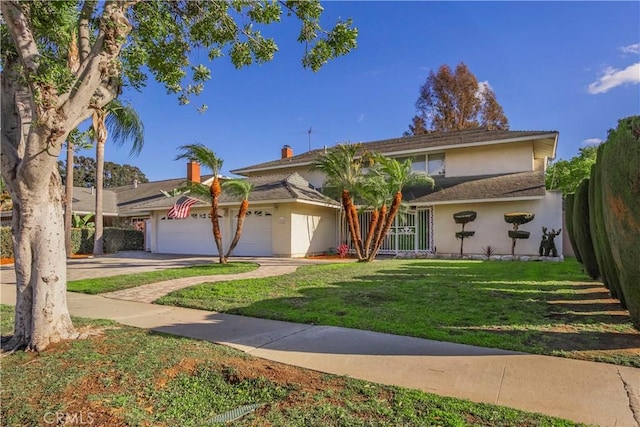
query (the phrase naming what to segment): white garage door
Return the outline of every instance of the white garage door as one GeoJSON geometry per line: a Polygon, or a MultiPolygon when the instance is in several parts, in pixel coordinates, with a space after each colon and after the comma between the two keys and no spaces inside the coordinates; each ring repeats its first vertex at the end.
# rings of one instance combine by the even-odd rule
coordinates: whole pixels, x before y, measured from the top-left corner
{"type": "MultiPolygon", "coordinates": [[[[207,211],[198,211],[192,210],[191,216],[184,219],[167,219],[164,217],[159,220],[158,232],[157,249],[158,253],[181,254],[208,255],[217,255],[218,253],[213,236],[211,220],[207,211]]],[[[224,235],[224,222],[220,221],[222,230],[224,235]]]]}
{"type": "MultiPolygon", "coordinates": [[[[233,255],[238,256],[272,256],[272,211],[265,209],[252,209],[250,208],[245,219],[243,226],[242,234],[238,244],[234,250],[233,255]]],[[[227,247],[235,234],[236,220],[238,212],[237,210],[233,212],[234,220],[229,242],[227,242],[227,247]]]]}

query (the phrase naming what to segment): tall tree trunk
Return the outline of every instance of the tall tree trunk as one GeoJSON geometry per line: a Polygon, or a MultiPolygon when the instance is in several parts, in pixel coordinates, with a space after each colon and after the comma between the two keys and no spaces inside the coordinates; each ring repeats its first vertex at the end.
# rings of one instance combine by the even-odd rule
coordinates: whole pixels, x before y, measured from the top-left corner
{"type": "Polygon", "coordinates": [[[402,194],[399,190],[394,197],[387,216],[380,234],[378,237],[373,249],[370,254],[368,261],[374,260],[385,238],[389,231],[400,208],[402,200],[402,194]]]}
{"type": "Polygon", "coordinates": [[[371,214],[371,218],[367,235],[365,240],[363,250],[364,248],[364,257],[367,259],[370,253],[370,248],[371,242],[375,233],[379,219],[380,215],[380,211],[376,208],[371,214]]]}
{"type": "Polygon", "coordinates": [[[237,223],[235,234],[230,246],[225,257],[227,259],[231,256],[233,251],[237,245],[240,239],[242,233],[243,225],[249,205],[248,200],[243,200],[240,206],[237,223]]]}
{"type": "Polygon", "coordinates": [[[19,227],[14,237],[14,246],[16,267],[17,297],[15,311],[16,318],[12,346],[16,348],[26,347],[39,352],[52,343],[65,339],[77,337],[68,312],[66,300],[66,261],[63,236],[59,232],[63,227],[62,200],[62,189],[60,183],[52,173],[49,196],[42,200],[38,199],[36,194],[28,193],[19,198],[19,227]]]}
{"type": "Polygon", "coordinates": [[[218,252],[219,256],[219,261],[222,265],[226,263],[226,259],[224,255],[221,232],[219,221],[218,212],[218,199],[221,193],[221,189],[219,179],[216,175],[210,188],[210,194],[212,199],[211,204],[211,218],[214,238],[218,252]]]}
{"type": "Polygon", "coordinates": [[[93,255],[104,255],[103,225],[103,197],[104,175],[104,153],[107,136],[107,132],[105,123],[106,115],[106,111],[99,109],[95,109],[93,113],[93,126],[96,136],[96,179],[95,220],[94,218],[95,225],[94,244],[93,255]]]}
{"type": "Polygon", "coordinates": [[[66,163],[65,201],[64,222],[65,232],[65,245],[66,255],[69,259],[72,255],[72,232],[73,196],[74,148],[73,143],[67,139],[66,163]]]}
{"type": "Polygon", "coordinates": [[[358,260],[362,260],[363,258],[361,249],[361,245],[359,242],[359,235],[356,231],[355,223],[357,220],[357,214],[355,218],[353,216],[353,205],[351,197],[347,190],[343,190],[342,195],[342,201],[347,223],[352,239],[358,260]]]}

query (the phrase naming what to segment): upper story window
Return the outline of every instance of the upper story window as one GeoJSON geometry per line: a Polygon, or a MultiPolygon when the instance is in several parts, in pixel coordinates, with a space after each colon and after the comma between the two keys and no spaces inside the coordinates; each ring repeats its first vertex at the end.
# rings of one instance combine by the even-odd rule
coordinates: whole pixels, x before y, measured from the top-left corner
{"type": "Polygon", "coordinates": [[[427,171],[430,176],[445,176],[445,153],[437,153],[435,154],[427,154],[428,160],[428,169],[427,171]]]}

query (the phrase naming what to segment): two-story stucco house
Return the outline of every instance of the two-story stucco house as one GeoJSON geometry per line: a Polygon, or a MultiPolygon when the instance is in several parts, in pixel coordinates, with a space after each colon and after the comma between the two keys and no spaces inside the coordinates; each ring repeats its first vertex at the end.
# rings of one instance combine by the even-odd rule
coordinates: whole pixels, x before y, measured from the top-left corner
{"type": "MultiPolygon", "coordinates": [[[[510,254],[511,242],[507,234],[511,226],[504,221],[504,212],[534,212],[536,219],[520,228],[531,232],[530,239],[517,241],[516,254],[533,255],[538,253],[543,227],[558,229],[562,227],[562,195],[558,192],[545,190],[544,173],[548,160],[555,158],[558,136],[556,131],[514,131],[475,129],[456,132],[430,134],[364,143],[365,149],[399,159],[412,158],[414,170],[425,171],[435,179],[435,188],[413,188],[405,191],[404,198],[410,208],[399,216],[380,253],[423,253],[454,254],[459,252],[460,242],[454,236],[461,226],[453,220],[453,213],[470,210],[477,211],[477,219],[465,227],[475,232],[475,236],[465,240],[465,254],[482,254],[489,245],[498,254],[510,254]]],[[[250,198],[250,211],[236,255],[298,257],[325,251],[349,240],[341,220],[340,204],[322,194],[324,177],[320,172],[311,170],[311,163],[327,149],[319,149],[295,155],[289,146],[284,146],[279,159],[232,170],[255,184],[250,198]]],[[[164,198],[138,208],[151,212],[151,239],[149,247],[153,252],[204,254],[217,254],[211,235],[207,204],[194,205],[190,218],[172,221],[166,217],[166,210],[175,200],[164,198]]],[[[239,200],[224,195],[220,201],[223,238],[228,245],[234,230],[239,200]]],[[[557,236],[555,245],[562,254],[562,236],[557,236]]],[[[366,224],[367,212],[362,212],[361,217],[366,224]]]]}

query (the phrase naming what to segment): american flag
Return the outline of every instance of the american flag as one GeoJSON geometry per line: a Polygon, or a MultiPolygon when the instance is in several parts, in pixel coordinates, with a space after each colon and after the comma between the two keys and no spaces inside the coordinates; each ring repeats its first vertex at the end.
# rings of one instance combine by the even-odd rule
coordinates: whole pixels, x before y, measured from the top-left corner
{"type": "Polygon", "coordinates": [[[199,201],[199,200],[185,196],[182,196],[167,213],[168,218],[176,219],[180,219],[187,218],[189,214],[190,207],[199,201]]]}

